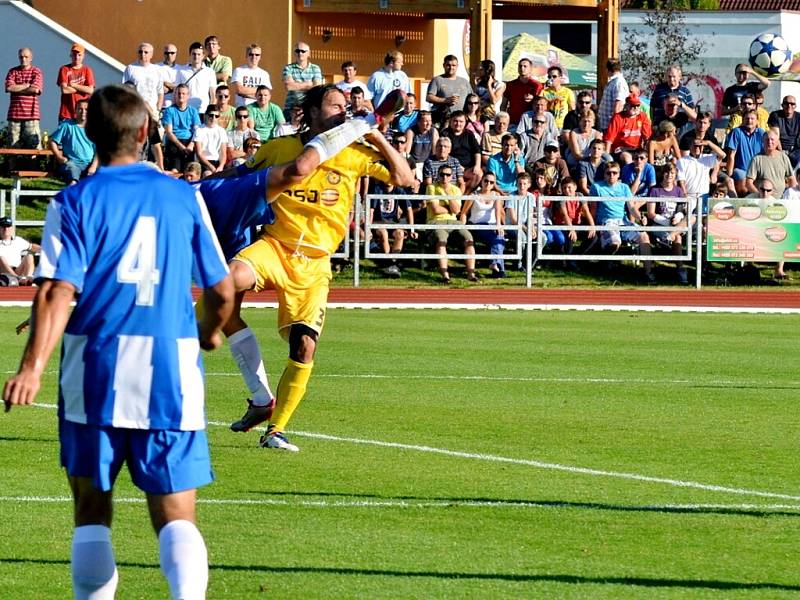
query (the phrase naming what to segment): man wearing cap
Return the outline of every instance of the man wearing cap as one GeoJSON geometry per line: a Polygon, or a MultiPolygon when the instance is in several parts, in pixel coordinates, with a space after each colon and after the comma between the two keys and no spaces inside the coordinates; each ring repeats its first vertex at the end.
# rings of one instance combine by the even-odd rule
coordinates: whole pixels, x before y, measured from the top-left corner
{"type": "Polygon", "coordinates": [[[40,252],[40,246],[15,235],[15,229],[11,218],[7,216],[0,218],[0,286],[19,284],[24,285],[30,285],[34,269],[34,259],[33,254],[40,252]]]}
{"type": "Polygon", "coordinates": [[[642,104],[637,96],[630,94],[626,100],[622,112],[616,114],[612,117],[604,137],[607,146],[606,151],[611,154],[619,155],[626,164],[632,160],[630,151],[637,148],[643,147],[652,134],[652,128],[649,118],[640,109],[642,104]]]}
{"type": "Polygon", "coordinates": [[[40,128],[40,115],[39,98],[43,90],[43,75],[42,70],[32,64],[33,54],[31,48],[23,47],[18,50],[19,65],[10,69],[7,74],[5,82],[5,90],[10,96],[9,106],[7,116],[9,137],[8,141],[10,146],[34,149],[40,148],[41,137],[40,128]]]}
{"type": "Polygon", "coordinates": [[[546,178],[548,194],[561,194],[561,181],[569,176],[569,171],[565,160],[560,155],[559,145],[557,141],[551,140],[545,144],[543,157],[534,162],[532,169],[535,173],[537,169],[544,169],[546,178]]]}
{"type": "Polygon", "coordinates": [[[61,90],[59,114],[58,118],[59,122],[75,118],[77,103],[81,100],[88,99],[94,91],[95,81],[93,70],[83,63],[86,49],[79,43],[73,43],[70,50],[71,62],[61,67],[58,74],[57,83],[61,90]]]}

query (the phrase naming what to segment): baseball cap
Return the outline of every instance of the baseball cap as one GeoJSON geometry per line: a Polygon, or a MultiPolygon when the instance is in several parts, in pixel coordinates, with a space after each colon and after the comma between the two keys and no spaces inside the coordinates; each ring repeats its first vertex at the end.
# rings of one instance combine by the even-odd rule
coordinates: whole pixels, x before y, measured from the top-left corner
{"type": "Polygon", "coordinates": [[[545,144],[544,149],[552,148],[559,149],[559,146],[557,142],[550,140],[552,141],[549,141],[545,144]]]}
{"type": "Polygon", "coordinates": [[[9,227],[13,225],[12,219],[10,217],[6,216],[1,218],[0,219],[0,226],[5,227],[9,227]]]}
{"type": "Polygon", "coordinates": [[[626,98],[626,103],[632,106],[640,106],[641,102],[638,96],[633,94],[631,94],[626,98]]]}
{"type": "Polygon", "coordinates": [[[73,43],[71,47],[71,51],[77,51],[85,54],[85,50],[84,46],[76,42],[74,43],[73,43]]]}

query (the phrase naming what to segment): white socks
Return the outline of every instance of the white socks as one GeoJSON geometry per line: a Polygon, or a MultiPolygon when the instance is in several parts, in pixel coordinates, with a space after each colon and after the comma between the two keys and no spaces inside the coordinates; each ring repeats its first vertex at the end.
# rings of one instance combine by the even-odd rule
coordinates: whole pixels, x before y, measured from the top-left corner
{"type": "Polygon", "coordinates": [[[185,520],[175,520],[166,524],[159,533],[160,564],[162,572],[168,581],[172,598],[176,600],[204,600],[208,581],[208,560],[206,547],[202,535],[194,524],[185,520]]]}
{"type": "Polygon", "coordinates": [[[110,529],[102,525],[86,525],[75,528],[72,545],[71,565],[74,597],[77,600],[113,600],[117,586],[118,576],[110,536],[110,529]]]}
{"type": "Polygon", "coordinates": [[[240,371],[251,394],[251,400],[254,406],[266,406],[273,397],[268,381],[257,340],[254,333],[250,328],[246,327],[230,336],[228,340],[231,353],[240,371]]]}
{"type": "Polygon", "coordinates": [[[308,142],[305,146],[306,148],[311,147],[318,151],[321,164],[360,138],[371,130],[376,122],[376,118],[374,114],[370,114],[365,118],[358,118],[349,120],[342,124],[320,134],[308,142]]]}

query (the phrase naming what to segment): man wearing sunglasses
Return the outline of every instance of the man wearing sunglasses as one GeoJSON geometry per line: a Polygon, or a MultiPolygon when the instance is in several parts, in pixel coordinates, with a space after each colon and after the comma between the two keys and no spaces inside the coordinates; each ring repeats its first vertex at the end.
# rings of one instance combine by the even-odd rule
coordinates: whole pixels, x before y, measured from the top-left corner
{"type": "Polygon", "coordinates": [[[295,105],[302,104],[306,92],[314,86],[322,84],[324,80],[320,67],[310,61],[310,48],[307,43],[300,41],[295,44],[293,51],[294,62],[285,65],[282,72],[282,78],[287,92],[283,110],[286,119],[291,119],[291,110],[295,105]]]}
{"type": "Polygon", "coordinates": [[[244,106],[249,103],[255,101],[257,88],[262,85],[272,90],[271,80],[268,72],[259,66],[262,55],[262,48],[254,43],[248,46],[245,51],[246,59],[246,63],[236,68],[233,72],[231,83],[231,92],[235,99],[235,106],[244,106]]]}
{"type": "Polygon", "coordinates": [[[778,127],[780,134],[780,141],[782,150],[788,153],[792,159],[793,164],[797,164],[799,157],[792,154],[797,153],[796,142],[799,135],[800,137],[800,114],[796,110],[796,96],[788,95],[783,98],[781,108],[769,114],[768,123],[768,127],[778,127]]]}
{"type": "Polygon", "coordinates": [[[168,42],[163,49],[163,54],[164,60],[156,65],[161,73],[164,98],[162,108],[167,108],[173,104],[173,94],[176,83],[179,66],[177,62],[177,45],[168,42]]]}
{"type": "Polygon", "coordinates": [[[231,76],[232,68],[232,62],[231,58],[220,53],[221,45],[216,35],[210,35],[205,38],[204,42],[205,56],[203,64],[213,70],[215,74],[216,81],[220,83],[227,83],[231,76]]]}

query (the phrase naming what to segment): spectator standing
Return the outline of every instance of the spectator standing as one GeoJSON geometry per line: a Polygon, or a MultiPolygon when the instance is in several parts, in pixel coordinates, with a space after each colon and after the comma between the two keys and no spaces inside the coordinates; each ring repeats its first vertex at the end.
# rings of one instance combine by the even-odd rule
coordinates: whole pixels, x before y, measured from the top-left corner
{"type": "Polygon", "coordinates": [[[153,115],[157,116],[162,109],[164,98],[164,91],[162,75],[159,67],[152,63],[153,47],[151,43],[141,42],[137,48],[138,60],[128,65],[123,73],[122,83],[132,83],[139,94],[145,101],[153,115]]]}
{"type": "Polygon", "coordinates": [[[749,191],[746,182],[746,175],[753,158],[762,152],[764,131],[757,126],[757,116],[755,110],[746,110],[742,117],[742,124],[731,131],[727,138],[725,150],[727,154],[726,169],[728,176],[733,178],[736,192],[741,198],[749,191]]]}
{"type": "MultiPolygon", "coordinates": [[[[657,127],[664,122],[671,122],[675,127],[675,134],[678,139],[690,131],[692,124],[697,120],[697,112],[691,107],[685,104],[677,93],[670,93],[665,98],[662,104],[662,117],[658,125],[653,124],[653,127],[657,127]]],[[[767,115],[765,113],[764,120],[766,122],[767,115]]]]}
{"type": "Polygon", "coordinates": [[[563,84],[563,70],[558,66],[551,66],[548,70],[548,84],[542,92],[542,96],[548,101],[548,110],[555,116],[555,123],[559,130],[563,129],[565,118],[569,111],[576,109],[576,98],[574,92],[563,84]]]}
{"type": "Polygon", "coordinates": [[[741,104],[741,98],[746,94],[752,94],[767,89],[771,82],[765,77],[756,72],[748,65],[744,63],[736,65],[735,72],[736,83],[730,86],[725,90],[722,101],[722,115],[725,116],[733,114],[739,111],[741,104]],[[747,81],[752,75],[757,81],[747,81]]]}
{"type": "Polygon", "coordinates": [[[295,61],[284,66],[282,73],[282,79],[287,92],[284,107],[284,115],[286,119],[290,119],[291,109],[296,105],[301,105],[305,96],[306,91],[317,85],[322,84],[324,80],[319,66],[310,62],[310,46],[304,42],[297,42],[293,50],[295,61]]]}
{"type": "Polygon", "coordinates": [[[22,47],[18,52],[19,66],[13,67],[7,73],[5,83],[6,93],[10,94],[9,106],[7,116],[8,124],[9,146],[36,149],[41,148],[40,114],[39,97],[43,91],[44,79],[42,70],[32,64],[33,52],[29,47],[22,47]]]}
{"type": "Polygon", "coordinates": [[[384,57],[384,67],[374,72],[370,77],[367,84],[367,89],[372,96],[372,102],[374,106],[378,106],[393,89],[400,89],[407,94],[411,92],[411,88],[409,78],[402,70],[404,63],[404,57],[401,51],[395,50],[389,50],[384,57]]]}
{"type": "Polygon", "coordinates": [[[481,149],[482,153],[481,157],[483,165],[487,164],[489,158],[502,150],[502,139],[505,134],[509,132],[510,118],[507,112],[500,111],[496,113],[492,127],[487,131],[485,131],[481,139],[481,149]]]}
{"type": "Polygon", "coordinates": [[[184,84],[178,84],[175,89],[173,105],[163,110],[162,121],[165,132],[164,164],[165,170],[177,173],[182,173],[187,163],[191,161],[194,150],[193,140],[195,129],[200,126],[200,119],[197,110],[188,104],[189,96],[188,87],[184,84]]]}
{"type": "Polygon", "coordinates": [[[754,182],[765,179],[769,180],[773,185],[775,197],[782,197],[788,181],[788,187],[794,187],[796,183],[793,167],[790,160],[786,154],[778,149],[780,144],[779,134],[772,130],[763,133],[763,149],[760,154],[754,156],[747,170],[746,181],[747,190],[752,193],[759,193],[754,182]]]}
{"type": "Polygon", "coordinates": [[[435,126],[439,128],[444,127],[451,114],[464,109],[466,97],[472,92],[471,84],[464,78],[457,75],[458,59],[453,55],[446,55],[443,62],[443,73],[434,77],[429,84],[426,99],[432,106],[431,110],[435,126]]]}
{"type": "Polygon", "coordinates": [[[434,145],[434,153],[429,159],[425,161],[423,168],[423,183],[427,186],[433,184],[439,173],[442,166],[449,166],[452,172],[450,183],[458,186],[463,193],[465,187],[464,182],[463,169],[459,161],[454,157],[450,155],[452,147],[452,142],[449,137],[441,136],[434,145]]]}
{"type": "Polygon", "coordinates": [[[500,109],[506,87],[505,83],[497,79],[496,74],[496,64],[491,60],[485,59],[480,62],[477,74],[473,82],[473,90],[478,94],[481,104],[480,108],[483,119],[487,121],[493,121],[497,113],[500,109]]]}
{"type": "Polygon", "coordinates": [[[262,50],[260,46],[254,43],[246,47],[246,63],[234,69],[231,80],[231,93],[235,96],[235,106],[245,106],[255,100],[256,91],[258,87],[262,85],[272,90],[272,86],[270,77],[267,71],[259,67],[262,54],[262,50]]]}
{"type": "Polygon", "coordinates": [[[795,96],[788,95],[783,98],[780,110],[773,111],[769,116],[768,123],[768,127],[777,127],[780,134],[780,141],[782,150],[790,155],[793,163],[796,164],[800,158],[795,151],[797,150],[798,137],[800,137],[800,114],[796,110],[796,101],[795,96]]]}
{"type": "Polygon", "coordinates": [[[640,99],[636,96],[630,95],[625,102],[623,110],[613,116],[606,130],[604,137],[607,153],[620,156],[623,163],[631,162],[630,151],[642,147],[652,135],[651,121],[640,110],[640,99]]]}
{"type": "Polygon", "coordinates": [[[271,102],[271,90],[263,85],[257,88],[256,95],[256,101],[247,106],[254,129],[257,131],[262,142],[266,142],[276,136],[276,130],[285,120],[282,112],[280,108],[277,104],[271,102]]]}
{"type": "Polygon", "coordinates": [[[204,114],[209,104],[214,103],[214,96],[217,85],[216,75],[212,69],[204,65],[204,53],[203,46],[198,42],[193,42],[189,47],[189,54],[190,62],[179,70],[176,81],[179,84],[185,84],[189,91],[189,105],[195,108],[199,114],[204,114]]]}
{"type": "Polygon", "coordinates": [[[235,126],[231,129],[227,130],[228,142],[228,163],[236,166],[243,163],[246,157],[245,144],[246,140],[253,138],[260,141],[260,137],[256,130],[250,127],[250,119],[248,107],[238,107],[235,111],[235,126]]]}
{"type": "Polygon", "coordinates": [[[95,81],[93,70],[83,63],[85,55],[85,49],[81,44],[73,43],[70,50],[71,62],[61,67],[58,74],[57,83],[61,90],[59,113],[58,117],[59,121],[76,118],[76,108],[79,101],[88,99],[94,91],[95,81]]]}
{"type": "Polygon", "coordinates": [[[218,121],[219,125],[228,131],[232,130],[236,125],[236,107],[230,104],[231,94],[231,89],[225,84],[219,84],[216,88],[215,94],[216,106],[220,113],[220,117],[218,121]]]}
{"type": "Polygon", "coordinates": [[[531,104],[536,96],[539,96],[543,88],[542,84],[534,79],[532,61],[527,58],[521,58],[518,63],[518,77],[510,82],[506,82],[501,109],[509,113],[511,123],[518,124],[523,114],[531,108],[531,104]]]}
{"type": "Polygon", "coordinates": [[[207,109],[205,115],[205,122],[195,130],[193,141],[197,159],[203,167],[205,177],[222,171],[227,161],[227,132],[217,124],[219,113],[215,106],[211,105],[207,109]]]}
{"type": "Polygon", "coordinates": [[[162,106],[163,109],[173,104],[173,95],[180,66],[177,62],[177,45],[169,43],[164,46],[163,51],[164,60],[156,65],[159,69],[162,79],[162,84],[164,91],[164,98],[162,106]]]}
{"type": "Polygon", "coordinates": [[[594,123],[597,124],[598,122],[597,114],[592,105],[592,93],[587,90],[583,90],[577,93],[576,109],[569,111],[565,117],[562,129],[562,136],[579,126],[580,119],[583,115],[584,111],[589,110],[594,114],[594,123]]]}
{"type": "Polygon", "coordinates": [[[40,246],[15,235],[15,228],[11,217],[5,216],[0,219],[0,285],[5,286],[10,284],[31,285],[34,271],[34,253],[40,252],[40,246]]]}
{"type": "Polygon", "coordinates": [[[341,64],[341,69],[343,76],[343,80],[335,84],[344,94],[347,102],[350,103],[350,94],[353,87],[360,87],[364,92],[364,97],[368,104],[370,113],[373,109],[371,102],[372,98],[371,92],[367,89],[366,84],[356,78],[357,72],[357,65],[352,61],[346,61],[341,64]]]}
{"type": "Polygon", "coordinates": [[[89,99],[78,100],[75,119],[69,119],[61,122],[50,138],[49,146],[59,167],[60,174],[68,185],[76,184],[83,176],[92,175],[97,167],[95,147],[86,134],[85,128],[87,120],[89,99]]]}
{"type": "Polygon", "coordinates": [[[231,58],[227,56],[220,54],[221,46],[217,36],[211,35],[205,38],[203,46],[205,51],[204,65],[212,69],[215,74],[216,81],[220,83],[228,83],[231,76],[233,67],[231,58]]]}
{"type": "Polygon", "coordinates": [[[607,61],[606,65],[609,78],[604,89],[602,97],[598,107],[598,129],[605,132],[609,126],[611,120],[614,115],[620,113],[624,108],[627,99],[631,93],[627,82],[622,73],[620,60],[617,58],[611,58],[607,61]]]}
{"type": "Polygon", "coordinates": [[[442,136],[450,139],[452,143],[451,155],[456,158],[464,169],[464,182],[467,190],[471,190],[477,186],[483,174],[480,159],[481,149],[473,133],[466,129],[466,117],[463,111],[455,111],[450,118],[450,127],[442,132],[442,136]]]}
{"type": "Polygon", "coordinates": [[[486,171],[495,174],[495,186],[503,193],[508,194],[512,194],[516,191],[517,175],[525,171],[525,162],[524,157],[519,147],[516,135],[511,133],[505,133],[502,138],[501,147],[501,151],[491,156],[486,165],[486,171]]]}
{"type": "Polygon", "coordinates": [[[396,115],[392,123],[392,129],[394,129],[401,133],[405,133],[409,129],[413,127],[417,122],[419,117],[419,111],[416,105],[416,96],[412,93],[407,93],[405,101],[403,111],[396,115]]]}
{"type": "Polygon", "coordinates": [[[653,126],[657,126],[666,116],[665,111],[665,102],[668,97],[676,95],[681,109],[688,112],[688,109],[694,109],[694,103],[692,95],[689,89],[681,83],[682,71],[678,65],[672,65],[667,68],[664,80],[656,86],[651,96],[652,120],[653,126]]]}

